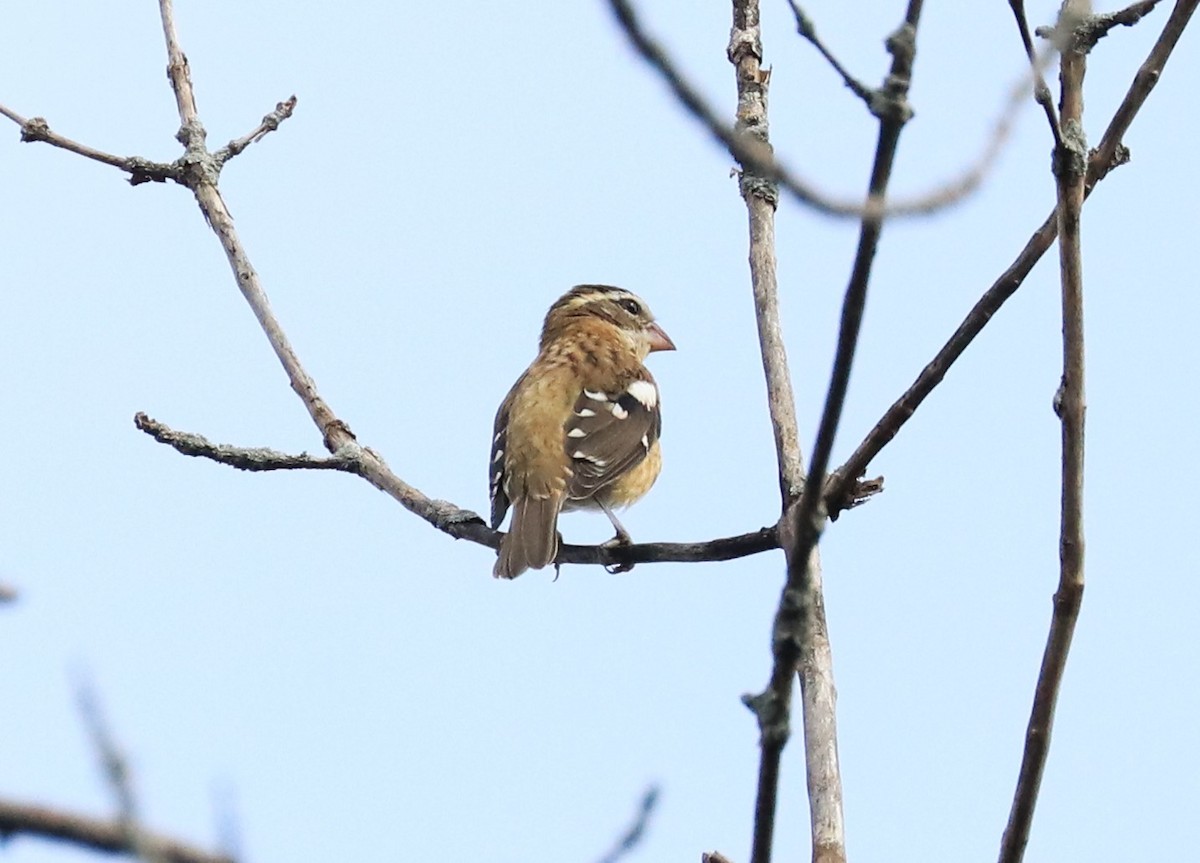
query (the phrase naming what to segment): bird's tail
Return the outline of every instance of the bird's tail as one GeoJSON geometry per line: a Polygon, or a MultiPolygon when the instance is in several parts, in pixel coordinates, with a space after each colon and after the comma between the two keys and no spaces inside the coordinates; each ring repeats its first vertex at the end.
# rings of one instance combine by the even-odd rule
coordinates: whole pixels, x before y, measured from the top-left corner
{"type": "Polygon", "coordinates": [[[512,579],[529,569],[539,569],[554,561],[558,551],[559,539],[557,528],[557,518],[562,502],[562,494],[551,494],[544,497],[526,496],[514,501],[512,522],[509,531],[502,539],[498,558],[493,571],[494,577],[512,579]]]}

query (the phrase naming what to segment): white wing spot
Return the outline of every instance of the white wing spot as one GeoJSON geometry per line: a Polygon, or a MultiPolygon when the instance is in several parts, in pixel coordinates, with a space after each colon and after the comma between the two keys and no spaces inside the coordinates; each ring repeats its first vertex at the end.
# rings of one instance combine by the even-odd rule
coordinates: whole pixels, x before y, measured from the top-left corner
{"type": "Polygon", "coordinates": [[[575,415],[583,418],[594,417],[596,412],[588,408],[584,408],[579,411],[575,412],[575,415]]]}
{"type": "Polygon", "coordinates": [[[628,412],[618,403],[614,402],[611,406],[612,415],[618,420],[622,420],[628,417],[628,412]]]}
{"type": "Polygon", "coordinates": [[[640,402],[644,406],[648,409],[653,409],[657,406],[658,394],[656,386],[648,380],[636,380],[627,386],[627,392],[640,402]]]}
{"type": "Polygon", "coordinates": [[[594,401],[601,402],[608,402],[608,396],[603,392],[589,390],[585,389],[584,394],[585,396],[594,401]]]}
{"type": "Polygon", "coordinates": [[[644,448],[648,450],[650,445],[648,439],[648,435],[643,435],[641,439],[641,443],[644,448]]]}
{"type": "Polygon", "coordinates": [[[492,478],[492,486],[497,489],[500,486],[503,475],[503,471],[497,471],[492,478]]]}
{"type": "Polygon", "coordinates": [[[596,466],[602,468],[607,465],[607,461],[578,450],[573,454],[573,458],[583,460],[590,462],[596,466]]]}
{"type": "Polygon", "coordinates": [[[493,440],[493,444],[497,443],[503,438],[505,433],[505,429],[501,429],[500,431],[496,433],[493,440]]]}
{"type": "Polygon", "coordinates": [[[572,428],[567,434],[567,438],[581,438],[586,436],[587,432],[580,428],[572,428]]]}
{"type": "Polygon", "coordinates": [[[497,449],[493,456],[492,463],[494,464],[501,461],[504,456],[505,452],[503,449],[497,449]]]}

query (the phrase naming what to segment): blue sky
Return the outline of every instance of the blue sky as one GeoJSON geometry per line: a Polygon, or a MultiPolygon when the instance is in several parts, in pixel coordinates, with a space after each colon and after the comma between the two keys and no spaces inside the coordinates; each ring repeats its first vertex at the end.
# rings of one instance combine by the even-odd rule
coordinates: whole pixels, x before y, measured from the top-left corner
{"type": "MultiPolygon", "coordinates": [[[[133,429],[135,411],[222,442],[319,452],[321,443],[235,287],[220,249],[183,188],[126,185],[118,172],[42,145],[20,145],[13,125],[0,138],[0,245],[5,263],[0,374],[10,451],[0,466],[0,578],[21,590],[21,603],[0,610],[0,794],[102,815],[112,808],[72,701],[70,670],[87,667],[132,762],[146,826],[207,846],[216,843],[217,799],[235,810],[246,860],[593,861],[611,845],[650,782],[663,794],[638,860],[696,860],[705,849],[747,860],[757,759],[757,728],[738,696],[764,686],[783,563],[779,553],[723,564],[642,566],[621,577],[578,566],[493,582],[490,552],[439,534],[355,477],[321,473],[248,474],[175,454],[133,429]]],[[[280,319],[324,396],[360,437],[423,492],[483,512],[492,414],[533,353],[544,308],[572,283],[613,282],[643,294],[680,350],[650,358],[663,395],[665,468],[656,490],[622,519],[637,540],[695,540],[755,529],[777,518],[777,484],[746,269],[745,215],[730,165],[626,47],[603,3],[312,5],[178,2],[178,24],[212,146],[246,133],[283,97],[300,97],[294,118],[226,167],[221,188],[280,319]]],[[[858,859],[994,858],[1008,810],[1057,576],[1059,425],[1050,407],[1060,372],[1057,266],[1051,252],[873,467],[888,490],[829,529],[822,549],[837,684],[849,854],[858,859]]],[[[1195,552],[1187,447],[1196,427],[1195,136],[1200,44],[1189,31],[1126,140],[1134,156],[1087,203],[1083,229],[1088,353],[1087,588],[1027,859],[1185,859],[1200,841],[1195,552]]],[[[1031,103],[984,188],[953,211],[885,227],[836,460],[846,456],[1038,226],[1054,202],[1046,124],[1031,103]]],[[[179,148],[155,3],[0,5],[0,103],[106,151],[172,160],[179,148]]],[[[1025,62],[1007,5],[927,8],[893,191],[915,194],[953,175],[976,156],[1025,62]]],[[[794,31],[782,1],[763,9],[774,144],[805,175],[846,196],[865,189],[877,126],[794,31]]],[[[781,300],[806,454],[822,399],[857,228],[784,204],[778,218],[781,300]]],[[[728,4],[654,0],[639,8],[697,85],[732,114],[728,4]]],[[[849,14],[832,1],[806,5],[824,38],[861,79],[876,85],[888,66],[881,40],[900,22],[904,4],[870,1],[849,14]]],[[[1086,130],[1094,144],[1167,16],[1167,6],[1103,41],[1088,63],[1086,130]]],[[[808,856],[803,761],[798,739],[784,753],[777,859],[808,856]]],[[[14,863],[84,860],[80,852],[16,839],[0,855],[14,863]]],[[[608,538],[604,517],[577,513],[562,522],[570,542],[608,538]]],[[[1057,4],[1032,3],[1031,23],[1050,22],[1057,4]]]]}

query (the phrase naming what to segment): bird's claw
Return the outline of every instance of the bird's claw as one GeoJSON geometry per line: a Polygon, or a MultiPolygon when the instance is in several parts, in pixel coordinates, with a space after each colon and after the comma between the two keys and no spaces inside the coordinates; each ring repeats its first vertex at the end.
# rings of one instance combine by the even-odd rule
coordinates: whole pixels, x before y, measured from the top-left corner
{"type": "MultiPolygon", "coordinates": [[[[607,550],[627,547],[633,544],[632,539],[628,533],[622,530],[618,530],[617,534],[611,539],[603,543],[600,547],[607,550]]],[[[605,564],[605,570],[611,574],[617,574],[631,571],[634,567],[634,563],[630,562],[628,563],[619,563],[605,564]]]]}

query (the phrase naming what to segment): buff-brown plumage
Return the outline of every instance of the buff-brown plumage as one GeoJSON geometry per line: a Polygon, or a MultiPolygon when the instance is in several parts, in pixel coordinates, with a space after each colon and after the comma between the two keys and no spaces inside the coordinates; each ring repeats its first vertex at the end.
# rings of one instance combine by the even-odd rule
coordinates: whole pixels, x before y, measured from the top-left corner
{"type": "Polygon", "coordinates": [[[511,579],[528,569],[545,567],[556,558],[559,542],[557,519],[561,511],[582,508],[604,509],[617,531],[616,541],[630,541],[612,510],[638,501],[654,483],[662,466],[659,439],[661,427],[657,386],[643,362],[650,351],[675,349],[673,344],[656,322],[643,300],[621,288],[582,284],[565,293],[549,310],[543,326],[538,356],[509,392],[496,414],[491,461],[492,527],[499,528],[510,506],[514,512],[509,530],[502,540],[494,575],[511,579]]]}

